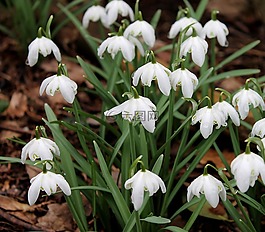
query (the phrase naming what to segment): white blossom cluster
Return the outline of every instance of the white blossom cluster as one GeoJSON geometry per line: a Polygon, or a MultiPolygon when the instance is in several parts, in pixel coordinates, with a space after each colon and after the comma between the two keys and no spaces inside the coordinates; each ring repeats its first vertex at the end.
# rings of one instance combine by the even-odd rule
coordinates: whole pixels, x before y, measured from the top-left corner
{"type": "Polygon", "coordinates": [[[36,202],[38,197],[41,190],[45,191],[48,196],[57,192],[57,187],[60,187],[66,196],[71,195],[71,190],[69,184],[61,174],[56,174],[50,171],[49,171],[52,167],[54,156],[60,156],[60,151],[56,143],[49,139],[43,137],[39,137],[33,139],[22,148],[21,158],[21,162],[24,164],[28,156],[31,161],[36,161],[36,159],[40,159],[44,167],[43,171],[34,177],[30,181],[31,185],[28,192],[28,201],[31,206],[36,202]]]}
{"type": "MultiPolygon", "coordinates": [[[[97,5],[89,7],[83,16],[82,23],[83,27],[87,28],[90,22],[100,21],[108,29],[116,23],[119,15],[130,19],[130,24],[120,28],[117,34],[112,34],[99,44],[97,52],[98,56],[103,59],[106,52],[114,59],[119,52],[127,63],[137,58],[136,47],[142,56],[148,54],[149,59],[132,73],[132,85],[137,86],[140,81],[143,86],[151,87],[153,81],[157,82],[158,88],[163,95],[167,96],[180,85],[183,98],[191,98],[199,84],[199,80],[194,73],[183,66],[173,70],[156,61],[154,53],[148,51],[155,46],[156,39],[154,27],[141,18],[137,18],[129,5],[124,0],[112,0],[104,7],[97,5]]],[[[199,122],[201,135],[206,139],[213,133],[214,125],[216,125],[216,129],[226,126],[229,118],[236,126],[240,126],[240,120],[244,120],[248,115],[251,107],[260,107],[263,112],[265,107],[264,99],[259,93],[247,86],[235,94],[232,99],[231,104],[225,100],[220,101],[198,109],[193,116],[191,124],[194,125],[199,122]]],[[[177,59],[185,60],[189,53],[194,64],[200,67],[204,65],[206,55],[208,48],[206,37],[210,39],[216,38],[220,46],[228,46],[227,37],[229,32],[227,26],[215,18],[210,20],[203,26],[195,19],[189,16],[184,16],[176,21],[170,28],[168,36],[171,40],[184,33],[177,59]]],[[[265,180],[265,167],[264,160],[255,153],[246,151],[235,158],[231,164],[231,172],[234,176],[237,186],[241,192],[246,192],[250,186],[254,186],[256,180],[260,174],[264,183],[265,180]]],[[[131,122],[137,118],[148,132],[154,133],[157,117],[141,118],[139,113],[156,113],[156,106],[149,98],[135,94],[126,101],[104,112],[105,117],[121,114],[122,118],[131,122]]],[[[143,204],[144,191],[148,191],[150,197],[160,189],[164,194],[166,190],[164,182],[158,175],[143,168],[132,177],[126,181],[124,187],[132,190],[131,200],[137,212],[143,204]]],[[[209,174],[204,173],[193,181],[188,188],[187,197],[188,202],[195,196],[199,197],[203,193],[210,205],[215,208],[219,202],[219,196],[224,202],[226,198],[226,189],[221,181],[209,174]]],[[[66,195],[71,195],[71,189],[62,175],[48,171],[44,171],[32,179],[29,191],[29,201],[31,205],[35,203],[41,189],[49,195],[55,192],[58,185],[66,195]]],[[[22,150],[21,160],[23,164],[28,156],[33,161],[40,159],[47,162],[47,169],[51,168],[48,161],[52,161],[54,155],[59,155],[59,150],[56,144],[48,139],[40,137],[32,140],[22,150]]],[[[73,103],[77,90],[77,84],[65,75],[61,73],[47,78],[42,83],[40,87],[40,96],[46,88],[46,94],[53,96],[58,89],[68,103],[73,103]]],[[[61,63],[61,55],[59,49],[51,39],[43,36],[35,39],[29,46],[28,63],[31,67],[37,63],[39,53],[45,57],[52,52],[57,60],[61,63]]],[[[265,145],[265,119],[262,119],[254,124],[251,134],[252,137],[259,136],[265,145]]]]}

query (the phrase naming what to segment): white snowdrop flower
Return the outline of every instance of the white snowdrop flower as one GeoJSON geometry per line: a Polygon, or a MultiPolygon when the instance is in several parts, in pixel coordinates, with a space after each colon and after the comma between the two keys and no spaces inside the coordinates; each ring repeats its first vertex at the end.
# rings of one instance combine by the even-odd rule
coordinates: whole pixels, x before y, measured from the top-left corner
{"type": "Polygon", "coordinates": [[[263,138],[265,134],[265,118],[264,118],[262,119],[261,119],[254,123],[253,127],[252,128],[251,135],[252,137],[256,136],[260,136],[258,137],[263,138]]]}
{"type": "Polygon", "coordinates": [[[111,54],[112,58],[113,59],[120,50],[122,54],[124,58],[124,59],[130,62],[134,59],[135,55],[135,48],[134,44],[127,39],[123,36],[119,36],[117,35],[108,38],[104,41],[101,44],[98,49],[98,56],[101,58],[103,58],[103,54],[107,48],[107,52],[111,54]]]}
{"type": "Polygon", "coordinates": [[[203,28],[203,31],[205,35],[209,38],[214,38],[216,37],[218,42],[221,46],[226,47],[228,46],[228,42],[226,37],[229,33],[227,26],[223,23],[216,19],[217,20],[211,20],[206,23],[203,28]]]}
{"type": "Polygon", "coordinates": [[[185,67],[184,69],[180,68],[171,73],[170,76],[169,76],[172,88],[176,91],[177,86],[181,86],[182,93],[185,98],[191,98],[193,94],[193,93],[196,88],[198,84],[198,80],[195,74],[194,74],[187,69],[185,67]]]}
{"type": "Polygon", "coordinates": [[[205,58],[206,52],[207,54],[208,45],[206,41],[202,38],[198,36],[192,36],[188,38],[181,44],[180,51],[180,58],[187,55],[187,53],[191,53],[191,57],[194,63],[201,67],[203,65],[205,58]]]}
{"type": "Polygon", "coordinates": [[[169,76],[172,72],[167,68],[157,62],[153,63],[154,62],[149,62],[140,67],[133,73],[132,77],[133,81],[133,85],[136,86],[138,85],[139,79],[141,79],[142,84],[147,86],[150,87],[151,85],[152,80],[157,80],[159,89],[164,95],[169,96],[171,88],[169,77],[169,76]]]}
{"type": "Polygon", "coordinates": [[[139,170],[136,174],[125,182],[125,189],[131,189],[132,187],[132,193],[131,197],[134,208],[137,212],[140,209],[143,203],[144,194],[144,190],[149,192],[149,196],[151,196],[158,191],[159,188],[161,188],[162,193],[166,193],[166,188],[164,183],[162,179],[159,176],[152,172],[148,170],[139,170]]]}
{"type": "Polygon", "coordinates": [[[21,158],[21,162],[24,164],[28,156],[30,160],[35,161],[36,159],[47,160],[53,160],[53,156],[55,155],[59,156],[60,154],[59,148],[58,147],[55,142],[54,142],[51,140],[46,138],[40,137],[39,139],[35,138],[33,139],[25,145],[22,149],[21,158]]]}
{"type": "Polygon", "coordinates": [[[190,25],[192,26],[187,30],[186,35],[188,36],[192,35],[194,29],[199,36],[204,38],[204,35],[202,29],[203,29],[201,24],[195,19],[191,17],[183,17],[175,22],[171,27],[168,36],[168,38],[172,39],[176,37],[180,32],[190,25]]]}
{"type": "Polygon", "coordinates": [[[129,34],[128,39],[129,41],[135,45],[138,49],[142,57],[143,56],[145,55],[145,52],[142,44],[141,43],[137,38],[130,35],[129,34]]]}
{"type": "Polygon", "coordinates": [[[62,75],[54,75],[45,79],[42,83],[39,91],[40,95],[42,95],[46,87],[46,94],[51,96],[55,96],[54,95],[56,91],[60,91],[64,99],[69,103],[73,103],[75,96],[77,92],[77,84],[67,76],[60,74],[62,75]]]}
{"type": "Polygon", "coordinates": [[[112,25],[117,19],[119,14],[123,17],[129,16],[131,21],[134,21],[134,13],[131,7],[125,2],[121,0],[112,0],[105,6],[107,17],[107,23],[108,25],[112,25]]]}
{"type": "Polygon", "coordinates": [[[215,107],[225,115],[226,120],[227,120],[229,116],[230,117],[233,123],[237,126],[241,125],[240,124],[240,119],[238,113],[234,107],[232,105],[225,101],[220,101],[222,102],[218,102],[213,105],[213,107],[215,107]]]}
{"type": "Polygon", "coordinates": [[[249,186],[253,187],[259,175],[261,175],[262,180],[265,184],[265,164],[263,159],[258,155],[252,152],[248,153],[244,152],[236,157],[232,162],[231,165],[231,171],[236,181],[236,184],[240,191],[244,193],[245,192],[249,189],[249,186]]]}
{"type": "Polygon", "coordinates": [[[41,38],[37,38],[31,42],[28,48],[29,51],[27,59],[27,64],[32,67],[33,66],[37,63],[38,59],[38,55],[39,53],[41,54],[45,57],[53,52],[54,55],[57,61],[60,62],[61,60],[61,55],[59,49],[55,43],[50,39],[47,38],[43,36],[41,38]]]}
{"type": "Polygon", "coordinates": [[[254,108],[261,106],[261,107],[264,112],[265,108],[265,104],[264,101],[260,95],[255,91],[251,89],[248,89],[244,88],[241,90],[233,96],[232,102],[233,106],[238,106],[238,111],[242,120],[244,120],[248,115],[250,109],[249,108],[250,105],[252,104],[254,108]]]}
{"type": "Polygon", "coordinates": [[[107,17],[106,12],[104,7],[97,5],[96,5],[88,8],[85,13],[82,20],[82,24],[84,28],[88,28],[89,24],[90,21],[95,22],[100,20],[102,24],[106,27],[108,27],[107,21],[107,17]]]}
{"type": "Polygon", "coordinates": [[[206,199],[210,205],[214,208],[216,208],[219,202],[219,196],[224,201],[226,201],[226,191],[222,182],[217,179],[208,173],[207,175],[201,175],[194,180],[192,182],[189,186],[187,190],[187,199],[188,203],[194,196],[200,197],[200,194],[204,194],[206,199]]]}
{"type": "Polygon", "coordinates": [[[153,27],[147,22],[143,20],[137,20],[131,24],[125,29],[124,34],[124,35],[127,39],[129,35],[136,37],[141,35],[144,41],[150,48],[154,46],[155,42],[155,31],[153,27]]]}
{"type": "Polygon", "coordinates": [[[30,205],[33,205],[36,201],[39,195],[40,191],[40,190],[45,191],[48,196],[49,196],[57,191],[57,187],[61,188],[64,194],[68,196],[71,195],[71,191],[70,187],[68,183],[62,175],[53,173],[49,171],[45,172],[42,172],[37,175],[30,180],[31,185],[28,192],[28,201],[30,205]]]}
{"type": "Polygon", "coordinates": [[[212,134],[214,124],[217,124],[216,129],[218,129],[222,126],[226,126],[227,124],[225,115],[215,107],[210,107],[206,106],[196,111],[195,115],[192,118],[192,125],[197,124],[195,123],[200,122],[200,131],[203,137],[206,139],[212,134]]]}
{"type": "Polygon", "coordinates": [[[104,112],[105,117],[106,116],[112,116],[117,115],[121,113],[123,118],[130,121],[130,122],[139,120],[145,129],[150,132],[153,133],[155,128],[155,122],[157,119],[156,111],[156,107],[149,99],[145,97],[140,96],[136,98],[134,97],[133,97],[119,105],[114,107],[111,109],[104,112]]]}

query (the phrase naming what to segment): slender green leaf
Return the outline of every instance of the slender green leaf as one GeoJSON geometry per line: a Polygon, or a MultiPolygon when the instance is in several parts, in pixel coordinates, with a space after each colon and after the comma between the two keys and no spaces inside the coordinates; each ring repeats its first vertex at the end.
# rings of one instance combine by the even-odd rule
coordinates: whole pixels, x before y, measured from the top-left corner
{"type": "Polygon", "coordinates": [[[159,216],[151,216],[147,217],[139,220],[143,221],[156,224],[167,224],[171,222],[171,220],[170,219],[159,216]]]}
{"type": "MultiPolygon", "coordinates": [[[[65,172],[66,176],[65,176],[68,182],[71,187],[75,187],[79,185],[78,184],[70,152],[68,149],[66,149],[68,141],[66,140],[61,131],[58,124],[51,124],[52,121],[57,121],[57,119],[51,108],[46,103],[44,107],[47,117],[49,121],[45,121],[46,125],[51,129],[54,139],[60,150],[61,156],[61,160],[63,171],[65,172]]],[[[82,230],[88,230],[85,213],[80,193],[78,191],[74,191],[71,195],[70,197],[66,198],[66,200],[71,199],[67,202],[74,202],[73,206],[75,207],[70,209],[78,222],[79,220],[81,224],[77,224],[81,231],[82,230]],[[77,213],[78,217],[77,219],[76,216],[75,212],[77,213]]]]}
{"type": "Polygon", "coordinates": [[[242,232],[249,232],[251,231],[248,227],[243,221],[241,218],[243,217],[238,213],[238,212],[231,202],[230,202],[228,198],[225,202],[224,200],[223,203],[228,212],[234,220],[237,225],[242,232]]]}
{"type": "Polygon", "coordinates": [[[208,4],[208,0],[201,0],[199,3],[199,4],[196,10],[196,14],[195,12],[196,17],[195,17],[199,22],[202,16],[205,11],[206,7],[208,4]]]}
{"type": "Polygon", "coordinates": [[[234,70],[221,73],[214,76],[210,78],[209,78],[203,82],[203,84],[207,84],[210,83],[224,79],[227,79],[231,77],[239,76],[243,76],[256,74],[260,72],[260,70],[258,69],[240,69],[238,70],[234,70]]]}
{"type": "Polygon", "coordinates": [[[152,18],[150,24],[154,27],[152,28],[156,29],[158,23],[161,15],[161,11],[159,8],[159,11],[158,9],[152,18]]]}
{"type": "Polygon", "coordinates": [[[107,165],[103,156],[96,142],[94,140],[94,145],[97,157],[98,157],[99,163],[105,180],[112,194],[118,208],[123,219],[123,225],[121,226],[124,226],[129,219],[130,217],[130,212],[124,199],[120,191],[114,181],[110,173],[109,172],[107,165]]]}
{"type": "Polygon", "coordinates": [[[265,207],[254,199],[249,196],[246,194],[239,191],[238,194],[239,199],[242,201],[243,201],[249,205],[257,210],[264,215],[265,215],[265,207]]]}
{"type": "Polygon", "coordinates": [[[188,231],[183,229],[179,227],[172,226],[168,226],[168,227],[163,228],[163,230],[168,230],[174,232],[188,232],[188,231]]]}
{"type": "Polygon", "coordinates": [[[235,52],[229,56],[224,60],[218,64],[215,68],[215,70],[217,70],[221,68],[235,59],[239,57],[243,54],[250,50],[254,47],[258,45],[260,42],[261,41],[257,40],[253,42],[252,42],[240,49],[235,52]]]}
{"type": "Polygon", "coordinates": [[[184,228],[185,229],[189,231],[195,221],[199,215],[199,214],[201,211],[206,201],[205,195],[202,195],[200,198],[200,200],[196,208],[193,212],[189,219],[184,228]]]}
{"type": "Polygon", "coordinates": [[[186,6],[189,10],[191,17],[196,18],[196,15],[194,10],[192,6],[189,2],[188,0],[183,0],[186,6]]]}

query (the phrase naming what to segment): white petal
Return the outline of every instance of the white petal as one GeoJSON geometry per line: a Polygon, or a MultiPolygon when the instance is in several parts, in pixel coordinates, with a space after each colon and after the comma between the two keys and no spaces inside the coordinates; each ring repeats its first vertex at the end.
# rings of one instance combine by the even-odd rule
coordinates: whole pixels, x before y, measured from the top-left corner
{"type": "Polygon", "coordinates": [[[68,196],[71,195],[71,191],[70,187],[68,183],[62,175],[58,174],[56,176],[56,181],[58,185],[64,193],[64,194],[68,196]]]}
{"type": "Polygon", "coordinates": [[[42,82],[40,87],[39,94],[42,95],[45,89],[49,84],[56,76],[57,75],[53,75],[53,76],[47,78],[42,82]]]}
{"type": "Polygon", "coordinates": [[[142,120],[141,122],[143,126],[148,132],[153,133],[155,129],[155,121],[154,119],[150,119],[148,120],[142,120]]]}
{"type": "Polygon", "coordinates": [[[100,46],[99,46],[97,50],[98,54],[99,57],[102,58],[104,57],[102,56],[106,49],[113,40],[114,39],[116,38],[112,37],[109,37],[111,38],[108,38],[102,42],[100,46]]]}
{"type": "Polygon", "coordinates": [[[162,69],[161,68],[156,66],[156,71],[155,69],[156,74],[156,77],[158,82],[158,86],[160,90],[164,95],[169,96],[171,88],[171,87],[168,74],[162,69]]]}
{"type": "Polygon", "coordinates": [[[35,40],[31,42],[32,43],[28,46],[29,54],[28,52],[27,62],[31,68],[33,66],[36,64],[38,60],[38,52],[39,54],[38,47],[38,38],[35,39],[35,40]]]}
{"type": "Polygon", "coordinates": [[[61,91],[63,97],[67,102],[72,104],[74,100],[75,96],[77,92],[77,84],[69,78],[65,76],[61,75],[63,76],[58,76],[59,79],[60,77],[60,87],[59,85],[60,93],[61,91]]]}
{"type": "Polygon", "coordinates": [[[127,104],[130,104],[129,100],[126,101],[119,105],[114,107],[109,110],[105,111],[104,114],[106,116],[114,116],[121,113],[123,111],[127,104]]]}
{"type": "Polygon", "coordinates": [[[29,186],[28,195],[28,199],[29,205],[33,205],[36,201],[39,195],[41,183],[39,180],[39,178],[36,178],[41,174],[37,174],[39,175],[34,179],[36,180],[32,182],[30,188],[29,186]]]}
{"type": "Polygon", "coordinates": [[[219,202],[218,188],[215,182],[212,179],[211,180],[209,175],[205,176],[204,188],[204,192],[206,199],[213,208],[216,208],[219,202]]]}

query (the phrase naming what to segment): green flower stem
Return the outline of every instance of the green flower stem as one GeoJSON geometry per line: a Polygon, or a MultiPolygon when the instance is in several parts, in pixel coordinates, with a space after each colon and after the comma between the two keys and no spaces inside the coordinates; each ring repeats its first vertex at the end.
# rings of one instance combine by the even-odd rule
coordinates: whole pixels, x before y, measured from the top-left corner
{"type": "MultiPolygon", "coordinates": [[[[173,120],[173,113],[175,97],[175,93],[171,88],[169,99],[168,117],[167,126],[166,136],[166,140],[167,142],[170,138],[172,134],[173,120]]],[[[165,154],[163,174],[165,175],[168,171],[170,158],[171,142],[169,142],[165,148],[165,154]]]]}
{"type": "MultiPolygon", "coordinates": [[[[215,76],[216,74],[215,68],[216,64],[216,56],[215,52],[216,42],[216,38],[211,38],[211,51],[210,55],[211,53],[210,62],[210,66],[214,68],[212,72],[212,76],[215,76]]],[[[211,91],[211,99],[214,99],[214,83],[213,81],[210,85],[211,91]]]]}
{"type": "Polygon", "coordinates": [[[48,21],[46,25],[46,37],[50,39],[51,39],[51,30],[50,29],[53,18],[53,15],[51,15],[48,20],[48,21]]]}
{"type": "Polygon", "coordinates": [[[39,27],[37,35],[38,38],[41,38],[42,37],[44,32],[42,27],[39,27]]]}
{"type": "Polygon", "coordinates": [[[242,213],[245,219],[247,224],[252,230],[252,231],[256,231],[256,230],[251,221],[242,204],[238,196],[237,197],[237,192],[232,186],[226,176],[220,168],[218,171],[218,173],[219,175],[225,183],[226,183],[230,190],[233,196],[236,201],[238,206],[242,213]]]}
{"type": "Polygon", "coordinates": [[[139,212],[138,211],[134,211],[135,213],[136,224],[137,232],[142,232],[142,227],[141,226],[139,212]]]}
{"type": "Polygon", "coordinates": [[[149,87],[148,86],[144,86],[144,97],[148,97],[149,95],[149,87]]]}
{"type": "MultiPolygon", "coordinates": [[[[167,209],[179,190],[192,172],[205,154],[209,149],[223,130],[225,129],[223,127],[218,130],[215,130],[209,138],[198,145],[197,149],[190,153],[190,155],[194,156],[194,157],[193,161],[189,164],[189,168],[187,168],[185,172],[178,181],[178,182],[170,192],[167,190],[162,207],[161,211],[161,215],[165,215],[167,209]]],[[[189,160],[187,160],[183,166],[189,162],[189,160]]]]}
{"type": "MultiPolygon", "coordinates": [[[[107,83],[107,91],[111,93],[113,92],[118,76],[118,72],[120,68],[120,66],[122,59],[122,55],[120,52],[115,58],[115,65],[112,72],[109,73],[110,78],[107,83]]],[[[106,128],[107,127],[103,126],[101,127],[100,128],[100,135],[103,139],[105,138],[106,128]]],[[[106,109],[106,105],[103,100],[101,116],[102,120],[103,119],[105,118],[104,113],[104,112],[106,109]]]]}
{"type": "MultiPolygon", "coordinates": [[[[188,122],[181,124],[185,126],[187,129],[185,130],[184,128],[181,138],[181,143],[180,145],[177,153],[174,162],[169,178],[169,180],[167,184],[167,189],[166,193],[164,197],[164,202],[167,202],[167,200],[171,191],[172,186],[174,182],[176,175],[181,164],[179,164],[180,157],[183,155],[186,150],[185,148],[190,147],[189,145],[188,147],[186,143],[188,132],[189,134],[190,120],[186,121],[188,122]]],[[[162,204],[162,207],[161,212],[165,212],[166,210],[165,204],[162,204]]],[[[196,137],[197,138],[201,135],[198,133],[196,137]]],[[[164,214],[165,213],[161,214],[164,215],[164,214]]],[[[189,117],[187,118],[188,119],[189,119],[189,117]]],[[[180,127],[182,127],[181,125],[180,127]]]]}
{"type": "Polygon", "coordinates": [[[43,173],[47,173],[46,163],[47,162],[43,163],[43,167],[42,171],[43,173]]]}
{"type": "Polygon", "coordinates": [[[213,10],[211,13],[211,19],[215,21],[216,19],[217,21],[217,14],[220,12],[217,10],[213,10]]]}
{"type": "Polygon", "coordinates": [[[199,214],[203,207],[206,201],[204,194],[202,197],[201,195],[201,198],[195,210],[192,214],[188,221],[184,227],[183,229],[187,231],[189,231],[195,221],[199,215],[199,214]]]}
{"type": "Polygon", "coordinates": [[[176,46],[176,38],[174,38],[172,42],[172,48],[170,60],[170,66],[171,68],[174,61],[174,59],[175,55],[174,57],[176,46]]]}
{"type": "Polygon", "coordinates": [[[134,6],[135,14],[135,20],[139,19],[139,0],[136,0],[135,7],[134,6]]]}
{"type": "Polygon", "coordinates": [[[35,135],[36,139],[40,139],[41,135],[40,136],[39,126],[36,126],[35,131],[35,135]]]}
{"type": "MultiPolygon", "coordinates": [[[[130,169],[131,163],[131,158],[128,149],[129,146],[130,148],[130,134],[129,123],[125,120],[123,120],[121,129],[123,133],[124,135],[125,133],[126,138],[122,144],[122,149],[121,168],[121,177],[122,185],[124,185],[125,181],[131,177],[131,173],[130,169]]],[[[130,192],[124,188],[122,188],[121,191],[127,205],[129,206],[131,203],[130,196],[130,192]]],[[[110,169],[112,167],[109,167],[109,171],[110,169]]]]}
{"type": "Polygon", "coordinates": [[[250,154],[251,153],[250,146],[250,142],[248,142],[246,146],[245,153],[246,154],[250,154]]]}
{"type": "Polygon", "coordinates": [[[130,133],[129,131],[130,145],[130,150],[131,162],[133,162],[136,158],[135,140],[134,138],[135,134],[134,131],[134,127],[132,123],[129,123],[129,127],[130,133]]]}
{"type": "Polygon", "coordinates": [[[131,84],[131,79],[130,72],[129,63],[127,62],[125,62],[126,70],[126,75],[124,75],[124,78],[123,78],[125,86],[126,86],[126,91],[130,91],[131,86],[130,82],[131,84]]]}
{"type": "MultiPolygon", "coordinates": [[[[81,145],[91,165],[91,171],[92,175],[91,177],[92,181],[92,185],[96,186],[97,185],[96,174],[96,167],[93,156],[88,148],[85,137],[81,134],[82,128],[77,124],[78,129],[77,134],[81,145]]],[[[94,230],[97,231],[97,222],[96,217],[97,207],[96,209],[97,204],[96,203],[97,195],[96,191],[93,191],[92,206],[93,210],[94,226],[94,230]]],[[[78,101],[75,97],[74,103],[73,101],[73,106],[75,118],[78,123],[82,123],[81,122],[78,110],[80,109],[80,106],[78,101]]]]}

